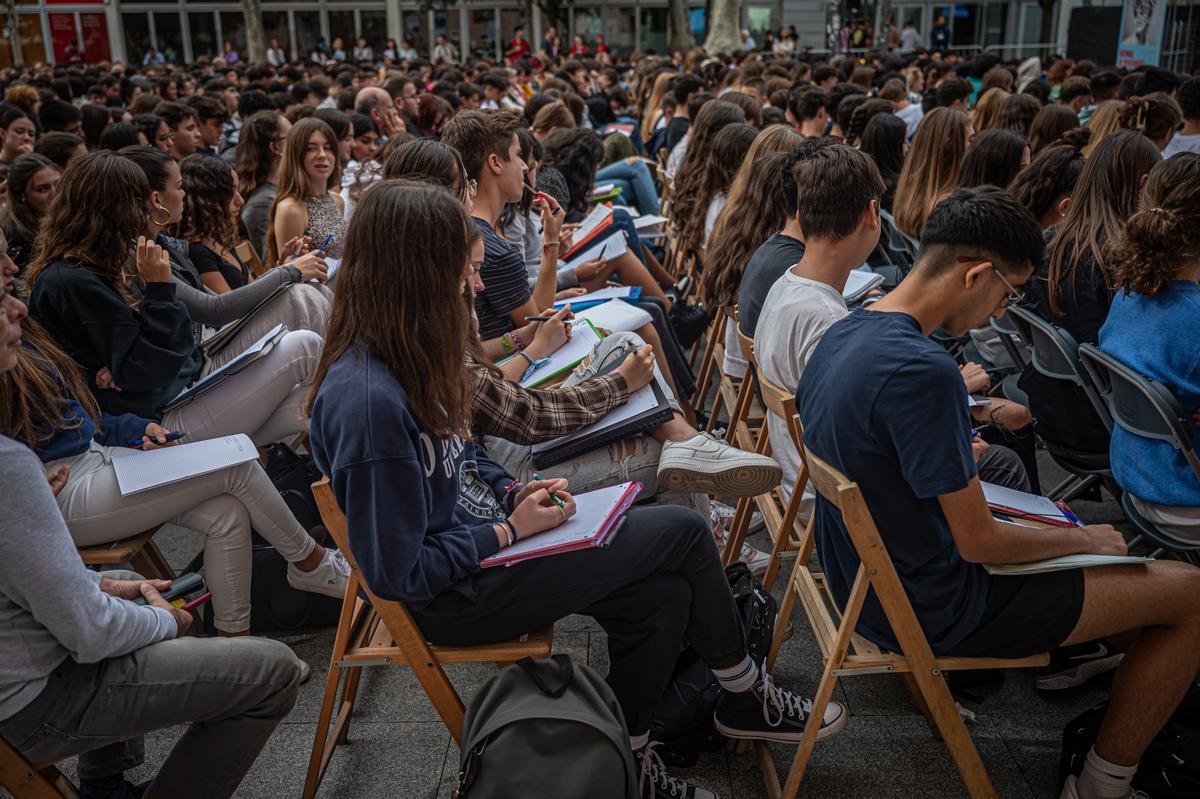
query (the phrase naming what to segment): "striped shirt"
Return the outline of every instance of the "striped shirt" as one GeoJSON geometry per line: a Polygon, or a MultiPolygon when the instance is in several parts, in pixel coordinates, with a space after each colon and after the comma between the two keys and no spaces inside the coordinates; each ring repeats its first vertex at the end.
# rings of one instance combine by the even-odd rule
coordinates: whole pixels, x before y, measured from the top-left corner
{"type": "Polygon", "coordinates": [[[479,322],[481,339],[486,340],[499,337],[515,328],[509,317],[510,312],[528,302],[532,296],[522,251],[518,244],[504,240],[484,219],[474,219],[483,237],[485,254],[481,272],[485,290],[476,295],[475,306],[479,322]]]}

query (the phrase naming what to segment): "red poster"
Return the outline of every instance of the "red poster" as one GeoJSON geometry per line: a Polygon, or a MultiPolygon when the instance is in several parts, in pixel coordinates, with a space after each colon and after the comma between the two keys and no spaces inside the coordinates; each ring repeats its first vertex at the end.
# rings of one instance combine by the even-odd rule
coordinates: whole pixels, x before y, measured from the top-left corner
{"type": "Polygon", "coordinates": [[[50,13],[48,16],[53,50],[56,62],[60,64],[67,62],[67,49],[71,42],[77,38],[74,13],[50,13]]]}
{"type": "Polygon", "coordinates": [[[105,13],[89,12],[82,12],[80,16],[83,40],[84,61],[93,64],[111,60],[111,54],[106,17],[105,13]]]}

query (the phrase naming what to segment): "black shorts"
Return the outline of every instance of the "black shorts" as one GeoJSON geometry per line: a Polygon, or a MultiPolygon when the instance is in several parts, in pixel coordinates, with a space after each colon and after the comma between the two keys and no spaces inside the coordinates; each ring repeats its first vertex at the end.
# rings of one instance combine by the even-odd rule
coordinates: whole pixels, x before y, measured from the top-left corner
{"type": "Polygon", "coordinates": [[[988,578],[989,588],[984,613],[978,625],[966,638],[942,654],[951,656],[974,657],[1021,658],[1052,650],[1060,646],[1075,628],[1082,610],[1084,598],[1084,578],[1082,568],[1058,572],[1023,576],[994,575],[988,578]]]}

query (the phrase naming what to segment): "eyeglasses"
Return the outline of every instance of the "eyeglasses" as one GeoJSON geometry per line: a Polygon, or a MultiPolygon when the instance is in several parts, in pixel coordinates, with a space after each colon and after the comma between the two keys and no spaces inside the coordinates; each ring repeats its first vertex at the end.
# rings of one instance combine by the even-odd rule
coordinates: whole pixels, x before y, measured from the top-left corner
{"type": "MultiPolygon", "coordinates": [[[[1007,307],[1011,305],[1019,305],[1025,299],[1025,295],[1024,291],[1013,286],[1000,272],[993,262],[992,267],[992,274],[1000,280],[1009,291],[1005,298],[1003,307],[1007,307]]],[[[959,263],[986,262],[991,262],[988,258],[976,256],[958,256],[957,260],[959,263]]]]}

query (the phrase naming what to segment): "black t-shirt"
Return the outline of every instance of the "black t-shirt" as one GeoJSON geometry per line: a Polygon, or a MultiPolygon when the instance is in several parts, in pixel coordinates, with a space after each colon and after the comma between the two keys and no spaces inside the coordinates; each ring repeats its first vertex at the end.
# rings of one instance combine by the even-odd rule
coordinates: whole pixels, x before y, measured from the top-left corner
{"type": "Polygon", "coordinates": [[[189,245],[189,256],[200,274],[219,272],[225,279],[231,290],[245,286],[249,281],[248,269],[242,264],[234,264],[224,260],[216,253],[204,244],[197,242],[189,245]]]}
{"type": "Polygon", "coordinates": [[[690,126],[690,120],[686,118],[682,118],[674,115],[668,124],[665,135],[663,146],[670,152],[689,130],[690,126]]]}
{"type": "Polygon", "coordinates": [[[481,272],[484,288],[475,298],[475,306],[482,340],[493,339],[513,330],[515,326],[509,317],[510,312],[524,305],[531,297],[528,275],[520,246],[504,239],[484,220],[475,217],[475,222],[483,237],[485,254],[481,272]]]}
{"type": "Polygon", "coordinates": [[[765,298],[774,284],[785,271],[799,262],[805,251],[804,244],[793,237],[778,233],[771,237],[756,250],[746,267],[740,287],[738,298],[739,329],[745,335],[753,338],[765,298]]]}
{"type": "MultiPolygon", "coordinates": [[[[962,559],[937,497],[964,489],[977,472],[970,445],[972,424],[966,390],[953,357],[923,334],[918,322],[906,314],[858,309],[829,328],[807,362],[797,392],[798,411],[804,423],[805,447],[858,484],[934,653],[944,653],[976,629],[985,609],[989,578],[983,566],[962,559]]],[[[844,608],[860,562],[838,509],[819,496],[814,513],[818,554],[835,600],[844,608]]],[[[890,626],[873,592],[868,596],[857,630],[866,637],[893,650],[896,646],[890,626]]]]}

